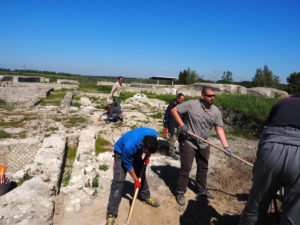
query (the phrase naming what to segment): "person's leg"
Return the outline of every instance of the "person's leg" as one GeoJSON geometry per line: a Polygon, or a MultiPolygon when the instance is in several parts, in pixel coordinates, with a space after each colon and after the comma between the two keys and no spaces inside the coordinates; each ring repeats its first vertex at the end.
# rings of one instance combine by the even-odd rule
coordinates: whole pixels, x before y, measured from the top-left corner
{"type": "Polygon", "coordinates": [[[210,154],[210,147],[209,145],[204,149],[200,149],[196,151],[196,157],[195,155],[197,167],[196,176],[196,182],[197,190],[199,193],[203,193],[207,192],[207,181],[208,165],[210,154]]]}
{"type": "Polygon", "coordinates": [[[177,181],[177,187],[176,189],[177,193],[182,193],[183,195],[186,191],[189,180],[189,174],[192,168],[193,161],[195,156],[195,150],[187,141],[184,141],[180,142],[180,160],[181,166],[179,171],[179,175],[177,181]]]}
{"type": "Polygon", "coordinates": [[[120,103],[121,101],[119,97],[113,96],[113,102],[114,106],[115,106],[121,109],[120,103]]]}
{"type": "Polygon", "coordinates": [[[117,217],[119,205],[121,200],[123,188],[125,183],[126,171],[124,167],[122,167],[122,162],[121,155],[115,153],[114,157],[113,176],[113,177],[109,199],[107,210],[107,216],[111,215],[115,217],[117,217]]]}
{"type": "Polygon", "coordinates": [[[282,176],[283,166],[286,159],[287,151],[284,151],[284,145],[275,143],[267,143],[260,146],[258,152],[256,161],[254,165],[253,172],[253,185],[250,191],[246,205],[244,210],[240,218],[239,225],[262,225],[266,224],[265,219],[269,207],[271,202],[279,188],[282,181],[282,176]]]}
{"type": "Polygon", "coordinates": [[[141,175],[141,188],[139,192],[139,198],[143,200],[149,197],[150,196],[150,192],[146,177],[145,172],[146,174],[146,165],[144,165],[143,161],[141,156],[138,156],[134,158],[134,169],[136,173],[136,174],[139,178],[141,175]],[[142,175],[141,172],[141,171],[144,166],[145,168],[142,175]]]}
{"type": "Polygon", "coordinates": [[[300,218],[300,175],[299,163],[300,157],[300,146],[288,146],[288,156],[286,161],[285,172],[283,181],[284,185],[284,192],[283,207],[281,219],[281,225],[289,224],[294,225],[299,224],[300,218]]]}
{"type": "Polygon", "coordinates": [[[176,148],[176,142],[178,139],[178,138],[175,132],[170,132],[169,135],[169,145],[170,143],[169,150],[169,154],[173,159],[177,160],[180,158],[175,154],[176,148]]]}

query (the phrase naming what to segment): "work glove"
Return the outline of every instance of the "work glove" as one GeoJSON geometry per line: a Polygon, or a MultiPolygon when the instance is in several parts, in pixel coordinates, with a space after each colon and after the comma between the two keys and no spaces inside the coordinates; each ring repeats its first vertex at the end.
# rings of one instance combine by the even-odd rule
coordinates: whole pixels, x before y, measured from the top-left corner
{"type": "Polygon", "coordinates": [[[167,133],[168,133],[168,128],[164,128],[164,132],[167,133]]]}
{"type": "Polygon", "coordinates": [[[134,187],[134,189],[139,188],[140,190],[141,186],[141,182],[139,180],[135,180],[134,187]]]}
{"type": "Polygon", "coordinates": [[[144,162],[147,166],[150,162],[150,156],[148,155],[147,154],[144,158],[144,162]]]}
{"type": "Polygon", "coordinates": [[[232,155],[232,152],[230,148],[228,147],[224,147],[225,152],[226,150],[225,155],[230,156],[232,155]]]}
{"type": "Polygon", "coordinates": [[[180,132],[184,135],[187,135],[188,129],[186,126],[187,125],[183,125],[179,127],[180,132]]]}

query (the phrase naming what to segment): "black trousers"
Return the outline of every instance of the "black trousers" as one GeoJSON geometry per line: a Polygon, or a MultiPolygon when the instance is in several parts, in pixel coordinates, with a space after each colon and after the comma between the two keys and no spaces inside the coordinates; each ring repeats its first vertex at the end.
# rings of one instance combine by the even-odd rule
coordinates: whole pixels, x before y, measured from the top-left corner
{"type": "MultiPolygon", "coordinates": [[[[122,193],[124,187],[127,171],[122,164],[121,154],[114,153],[114,157],[113,178],[111,186],[111,188],[108,205],[107,210],[107,215],[112,214],[113,216],[117,217],[119,205],[121,201],[122,193]]],[[[150,197],[150,193],[149,188],[144,171],[142,178],[141,188],[139,192],[139,198],[143,200],[149,197],[150,197]]],[[[134,169],[137,175],[138,177],[139,175],[143,165],[143,161],[141,155],[134,157],[134,169]]]]}
{"type": "Polygon", "coordinates": [[[210,153],[210,146],[208,146],[204,149],[195,148],[190,145],[186,140],[180,142],[180,153],[179,151],[180,157],[181,167],[179,172],[179,176],[177,180],[177,187],[176,189],[177,193],[185,193],[187,189],[187,187],[189,180],[189,175],[192,168],[192,165],[195,158],[197,166],[196,177],[196,186],[198,190],[197,191],[201,192],[206,191],[207,180],[208,164],[210,153]]]}

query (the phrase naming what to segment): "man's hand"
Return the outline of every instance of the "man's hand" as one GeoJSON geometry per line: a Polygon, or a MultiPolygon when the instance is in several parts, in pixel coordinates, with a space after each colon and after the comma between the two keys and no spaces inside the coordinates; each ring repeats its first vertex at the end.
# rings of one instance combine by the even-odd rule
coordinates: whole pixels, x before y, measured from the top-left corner
{"type": "Polygon", "coordinates": [[[225,152],[226,150],[225,155],[230,156],[232,155],[232,152],[230,148],[228,147],[224,147],[225,152]]]}
{"type": "Polygon", "coordinates": [[[150,155],[146,155],[144,158],[144,162],[147,166],[150,162],[150,155]]]}
{"type": "Polygon", "coordinates": [[[188,127],[187,129],[186,125],[183,125],[179,127],[180,132],[184,135],[186,135],[188,131],[188,127]]]}
{"type": "Polygon", "coordinates": [[[139,188],[140,189],[141,188],[141,184],[139,180],[135,180],[134,187],[134,189],[139,188]]]}
{"type": "Polygon", "coordinates": [[[164,128],[164,132],[167,133],[168,133],[168,128],[164,128]]]}

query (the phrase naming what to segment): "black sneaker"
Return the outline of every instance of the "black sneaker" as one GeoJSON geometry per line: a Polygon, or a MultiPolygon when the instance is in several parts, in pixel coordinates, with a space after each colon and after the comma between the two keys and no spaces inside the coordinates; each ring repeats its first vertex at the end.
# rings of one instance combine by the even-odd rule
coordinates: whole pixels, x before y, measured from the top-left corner
{"type": "Polygon", "coordinates": [[[216,197],[214,195],[206,190],[205,191],[199,192],[197,195],[197,197],[206,197],[208,199],[213,199],[216,197]]]}
{"type": "Polygon", "coordinates": [[[184,206],[185,204],[185,198],[183,194],[179,193],[176,195],[176,199],[177,203],[181,206],[184,206]]]}

